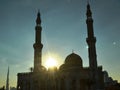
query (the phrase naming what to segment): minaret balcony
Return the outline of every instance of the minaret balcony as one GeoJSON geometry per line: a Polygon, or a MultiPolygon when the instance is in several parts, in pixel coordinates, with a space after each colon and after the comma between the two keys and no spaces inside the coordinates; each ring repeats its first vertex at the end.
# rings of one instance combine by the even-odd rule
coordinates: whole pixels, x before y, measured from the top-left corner
{"type": "Polygon", "coordinates": [[[43,45],[44,44],[38,43],[36,43],[33,45],[34,49],[39,49],[37,48],[42,49],[43,45]]]}

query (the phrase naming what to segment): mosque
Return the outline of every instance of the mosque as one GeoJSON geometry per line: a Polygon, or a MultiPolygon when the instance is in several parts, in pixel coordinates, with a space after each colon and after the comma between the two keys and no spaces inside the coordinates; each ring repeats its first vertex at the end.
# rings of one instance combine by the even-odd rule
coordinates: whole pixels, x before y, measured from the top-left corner
{"type": "Polygon", "coordinates": [[[104,73],[102,69],[102,66],[98,66],[97,62],[96,47],[96,37],[94,36],[93,23],[92,13],[90,8],[90,4],[88,2],[87,6],[87,10],[86,14],[87,20],[86,18],[87,32],[87,36],[86,41],[88,45],[89,67],[83,67],[83,61],[81,57],[75,53],[74,52],[67,56],[64,62],[59,68],[60,69],[54,68],[48,69],[48,70],[43,66],[42,65],[42,51],[43,45],[41,42],[41,33],[42,29],[41,24],[40,12],[38,12],[36,21],[35,34],[35,42],[33,46],[34,50],[34,67],[32,72],[22,73],[18,73],[17,78],[17,90],[105,90],[104,87],[104,73]]]}

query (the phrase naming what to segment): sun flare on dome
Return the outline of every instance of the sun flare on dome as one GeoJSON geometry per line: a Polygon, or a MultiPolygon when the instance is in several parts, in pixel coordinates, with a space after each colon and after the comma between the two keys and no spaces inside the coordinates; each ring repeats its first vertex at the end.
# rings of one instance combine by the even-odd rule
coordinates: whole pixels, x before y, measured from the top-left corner
{"type": "Polygon", "coordinates": [[[45,63],[45,65],[47,68],[51,68],[52,67],[57,66],[57,62],[56,59],[55,59],[52,57],[48,57],[48,58],[45,63]]]}

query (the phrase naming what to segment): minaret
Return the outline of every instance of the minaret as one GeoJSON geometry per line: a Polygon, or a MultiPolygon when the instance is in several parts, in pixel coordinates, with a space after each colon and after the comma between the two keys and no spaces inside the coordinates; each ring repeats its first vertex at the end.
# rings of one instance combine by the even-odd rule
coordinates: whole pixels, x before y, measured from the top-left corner
{"type": "Polygon", "coordinates": [[[88,36],[86,39],[86,41],[88,45],[89,60],[89,66],[92,74],[91,79],[93,84],[92,85],[90,90],[97,90],[98,88],[99,83],[98,85],[98,79],[97,66],[97,62],[96,47],[96,37],[94,36],[93,23],[92,14],[89,3],[88,1],[87,8],[87,13],[86,14],[87,18],[86,22],[87,26],[87,30],[88,36]]]}
{"type": "Polygon", "coordinates": [[[6,90],[9,90],[9,66],[8,68],[7,76],[6,85],[6,90]]]}
{"type": "Polygon", "coordinates": [[[41,33],[42,29],[41,24],[40,12],[38,12],[36,21],[35,34],[35,42],[33,46],[34,48],[34,72],[36,72],[40,71],[42,64],[41,66],[42,60],[42,50],[43,46],[41,42],[41,33]]]}
{"type": "Polygon", "coordinates": [[[93,23],[92,14],[89,3],[87,5],[87,13],[86,14],[87,18],[86,22],[87,26],[87,30],[88,38],[87,36],[86,41],[88,45],[89,61],[89,67],[93,70],[97,69],[97,61],[96,48],[96,44],[95,46],[96,42],[96,37],[94,36],[93,23]]]}

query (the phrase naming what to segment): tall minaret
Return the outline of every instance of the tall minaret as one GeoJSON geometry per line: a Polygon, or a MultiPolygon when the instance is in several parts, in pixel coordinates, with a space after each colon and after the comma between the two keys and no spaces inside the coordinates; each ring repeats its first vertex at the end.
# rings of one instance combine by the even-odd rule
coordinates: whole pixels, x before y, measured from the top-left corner
{"type": "Polygon", "coordinates": [[[6,85],[6,90],[9,90],[9,66],[8,68],[7,76],[6,85]]]}
{"type": "Polygon", "coordinates": [[[41,42],[41,33],[42,29],[41,24],[40,12],[38,12],[36,21],[35,34],[35,42],[33,46],[34,48],[34,72],[36,72],[40,71],[41,67],[42,59],[42,50],[43,46],[41,42]]]}
{"type": "Polygon", "coordinates": [[[87,26],[87,30],[88,36],[86,39],[86,41],[88,45],[89,61],[89,66],[92,70],[96,70],[97,68],[97,61],[96,48],[96,44],[95,46],[96,42],[96,37],[94,36],[93,23],[92,14],[89,3],[88,1],[87,8],[87,13],[86,14],[87,18],[86,22],[87,26]]]}
{"type": "Polygon", "coordinates": [[[92,85],[90,90],[97,90],[98,88],[99,83],[98,85],[98,80],[97,65],[97,61],[96,48],[96,44],[95,46],[96,42],[96,37],[94,36],[93,23],[92,14],[89,3],[88,1],[87,8],[87,13],[86,14],[87,18],[86,22],[87,26],[88,38],[87,36],[86,41],[88,45],[89,60],[89,65],[91,72],[92,70],[92,75],[91,79],[93,84],[92,85]]]}

